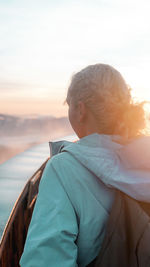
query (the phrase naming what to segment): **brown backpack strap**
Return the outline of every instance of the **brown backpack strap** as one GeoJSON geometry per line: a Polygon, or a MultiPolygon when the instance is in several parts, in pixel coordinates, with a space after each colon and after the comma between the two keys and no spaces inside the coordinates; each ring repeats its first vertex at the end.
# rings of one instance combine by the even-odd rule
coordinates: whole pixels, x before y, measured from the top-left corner
{"type": "Polygon", "coordinates": [[[150,215],[150,203],[142,202],[138,202],[139,204],[142,208],[147,214],[149,217],[150,215]]]}
{"type": "Polygon", "coordinates": [[[144,267],[149,265],[139,265],[139,261],[145,263],[146,261],[150,264],[150,248],[147,242],[145,232],[148,228],[147,236],[149,237],[150,233],[149,222],[149,217],[144,211],[137,201],[129,197],[120,191],[116,191],[116,195],[108,221],[105,237],[100,251],[95,264],[95,267],[108,267],[112,266],[119,267],[135,267],[140,266],[144,267]],[[147,253],[145,254],[141,251],[143,250],[139,250],[140,245],[141,237],[143,237],[142,244],[147,253]]]}
{"type": "Polygon", "coordinates": [[[97,256],[93,261],[86,266],[87,267],[95,267],[96,262],[97,260],[97,256]]]}

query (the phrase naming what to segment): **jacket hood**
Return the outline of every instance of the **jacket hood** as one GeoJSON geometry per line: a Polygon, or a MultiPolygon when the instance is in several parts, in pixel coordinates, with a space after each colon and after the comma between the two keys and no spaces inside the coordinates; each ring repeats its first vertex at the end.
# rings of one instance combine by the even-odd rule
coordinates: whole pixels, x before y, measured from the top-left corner
{"type": "Polygon", "coordinates": [[[67,152],[70,154],[91,172],[95,174],[97,178],[101,180],[105,185],[118,189],[124,192],[130,196],[136,199],[143,201],[150,202],[150,137],[146,136],[135,139],[127,144],[121,144],[120,142],[121,136],[102,135],[95,133],[96,134],[89,135],[81,139],[74,143],[66,141],[50,142],[51,156],[61,152],[67,152]]]}

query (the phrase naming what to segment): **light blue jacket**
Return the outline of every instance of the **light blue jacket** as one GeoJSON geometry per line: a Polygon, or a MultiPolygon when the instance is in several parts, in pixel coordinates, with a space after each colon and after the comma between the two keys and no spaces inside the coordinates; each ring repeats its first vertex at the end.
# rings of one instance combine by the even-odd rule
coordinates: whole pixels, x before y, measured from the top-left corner
{"type": "Polygon", "coordinates": [[[93,134],[80,139],[77,143],[63,142],[51,143],[52,154],[59,153],[53,156],[48,162],[44,171],[39,188],[39,192],[29,229],[25,247],[20,263],[22,267],[72,267],[79,266],[83,267],[90,263],[97,255],[101,247],[104,236],[107,221],[113,201],[115,192],[114,188],[118,188],[136,199],[150,202],[150,137],[143,137],[135,140],[131,143],[127,145],[122,145],[118,143],[119,137],[106,135],[93,134]]]}

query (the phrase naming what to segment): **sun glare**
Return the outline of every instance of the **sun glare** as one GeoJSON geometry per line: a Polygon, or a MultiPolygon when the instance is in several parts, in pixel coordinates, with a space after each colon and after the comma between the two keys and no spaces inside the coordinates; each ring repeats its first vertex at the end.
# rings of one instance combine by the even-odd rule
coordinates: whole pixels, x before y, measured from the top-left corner
{"type": "MultiPolygon", "coordinates": [[[[0,4],[0,25],[2,25],[0,30],[1,38],[0,50],[4,52],[0,54],[1,69],[0,76],[0,89],[1,97],[8,97],[8,101],[4,110],[1,105],[1,112],[4,112],[9,107],[9,113],[14,113],[14,107],[9,106],[10,97],[16,102],[22,98],[22,106],[17,103],[19,113],[19,105],[25,111],[30,112],[30,108],[24,105],[24,98],[30,98],[41,99],[44,105],[46,99],[50,99],[49,105],[54,108],[53,113],[57,112],[57,106],[51,104],[57,98],[61,99],[65,98],[65,91],[66,85],[72,74],[88,65],[98,63],[107,63],[119,70],[133,89],[133,94],[137,99],[150,101],[149,78],[149,25],[150,21],[149,12],[149,2],[132,1],[126,0],[123,5],[119,0],[101,1],[81,1],[77,1],[75,5],[73,0],[69,1],[49,2],[39,1],[35,6],[31,0],[29,6],[28,1],[22,1],[23,8],[20,10],[20,1],[15,1],[12,5],[6,1],[0,4]],[[144,14],[143,20],[140,15],[144,14]]],[[[37,111],[42,112],[36,105],[37,111]]],[[[31,109],[34,108],[30,105],[31,109]]]]}

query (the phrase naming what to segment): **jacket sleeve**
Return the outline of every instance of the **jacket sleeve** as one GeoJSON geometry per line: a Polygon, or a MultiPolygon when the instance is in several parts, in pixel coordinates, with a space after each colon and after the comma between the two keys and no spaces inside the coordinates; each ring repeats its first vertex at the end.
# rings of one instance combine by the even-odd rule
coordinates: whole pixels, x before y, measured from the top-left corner
{"type": "Polygon", "coordinates": [[[75,242],[77,238],[78,232],[78,226],[75,212],[67,195],[63,187],[60,182],[57,174],[52,165],[53,157],[47,164],[42,177],[39,188],[39,192],[33,213],[32,219],[29,228],[26,242],[25,246],[24,251],[21,258],[20,265],[23,267],[36,267],[40,266],[45,267],[49,266],[62,267],[73,267],[77,266],[77,247],[75,242]]]}

